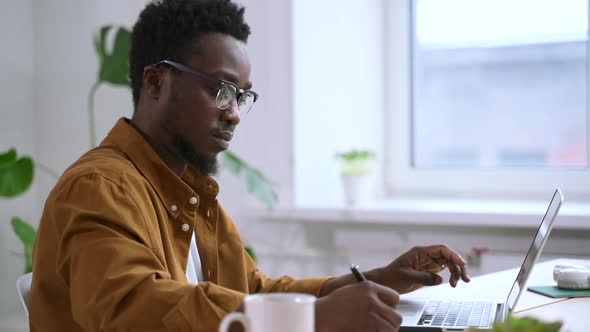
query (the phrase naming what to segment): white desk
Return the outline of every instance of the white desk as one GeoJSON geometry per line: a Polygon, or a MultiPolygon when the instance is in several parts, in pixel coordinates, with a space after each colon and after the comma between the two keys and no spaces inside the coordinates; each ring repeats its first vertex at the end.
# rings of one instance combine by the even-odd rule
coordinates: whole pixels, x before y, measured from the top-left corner
{"type": "MultiPolygon", "coordinates": [[[[521,297],[515,308],[514,315],[519,316],[530,316],[549,321],[560,320],[564,322],[561,332],[581,332],[590,331],[590,297],[582,298],[555,299],[534,293],[527,290],[521,297]]],[[[402,298],[433,298],[476,299],[505,301],[508,293],[513,284],[519,269],[516,268],[477,277],[467,284],[461,282],[455,289],[446,284],[433,287],[424,288],[409,294],[403,295],[402,298]]],[[[559,259],[536,264],[530,277],[526,287],[536,285],[554,285],[555,283],[552,278],[552,272],[555,264],[562,263],[590,264],[590,261],[559,259]]]]}

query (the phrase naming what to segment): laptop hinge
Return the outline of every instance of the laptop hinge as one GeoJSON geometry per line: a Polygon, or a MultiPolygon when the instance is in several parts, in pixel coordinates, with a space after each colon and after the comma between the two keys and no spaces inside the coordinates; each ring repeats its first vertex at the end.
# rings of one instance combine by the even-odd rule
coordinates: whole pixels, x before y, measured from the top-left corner
{"type": "Polygon", "coordinates": [[[498,303],[495,317],[494,322],[502,322],[507,318],[508,306],[506,302],[502,303],[498,303]]]}

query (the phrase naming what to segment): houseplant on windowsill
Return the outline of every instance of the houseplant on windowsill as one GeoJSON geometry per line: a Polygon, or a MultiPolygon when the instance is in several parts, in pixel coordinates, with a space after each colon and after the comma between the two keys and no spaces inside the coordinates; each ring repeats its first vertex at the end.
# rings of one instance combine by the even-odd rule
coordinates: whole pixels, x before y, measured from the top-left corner
{"type": "Polygon", "coordinates": [[[344,192],[345,203],[349,206],[357,205],[368,200],[370,196],[370,189],[369,176],[371,173],[374,166],[375,156],[374,152],[367,150],[352,150],[344,152],[338,153],[336,156],[340,162],[341,178],[344,192]]]}

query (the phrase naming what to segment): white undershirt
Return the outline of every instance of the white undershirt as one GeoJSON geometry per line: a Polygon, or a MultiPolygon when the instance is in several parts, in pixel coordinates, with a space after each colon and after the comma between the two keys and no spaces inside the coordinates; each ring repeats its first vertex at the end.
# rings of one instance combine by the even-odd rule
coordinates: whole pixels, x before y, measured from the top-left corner
{"type": "Polygon", "coordinates": [[[205,281],[202,272],[202,267],[198,250],[196,242],[196,237],[195,232],[193,232],[189,248],[188,258],[187,262],[186,275],[188,282],[192,284],[198,284],[199,280],[205,281]]]}

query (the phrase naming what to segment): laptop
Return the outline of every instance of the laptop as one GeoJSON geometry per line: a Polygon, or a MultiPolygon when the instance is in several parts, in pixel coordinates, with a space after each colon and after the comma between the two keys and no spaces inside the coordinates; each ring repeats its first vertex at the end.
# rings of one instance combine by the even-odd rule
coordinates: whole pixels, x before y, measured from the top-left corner
{"type": "Polygon", "coordinates": [[[491,329],[494,322],[499,321],[504,321],[509,313],[513,310],[522,294],[526,290],[525,286],[533,267],[539,256],[548,238],[554,222],[564,199],[560,190],[556,188],[546,212],[535,235],[511,289],[507,296],[506,301],[501,303],[492,301],[472,300],[434,299],[402,299],[396,308],[401,314],[403,318],[401,331],[461,331],[471,327],[476,327],[480,329],[491,329]]]}

